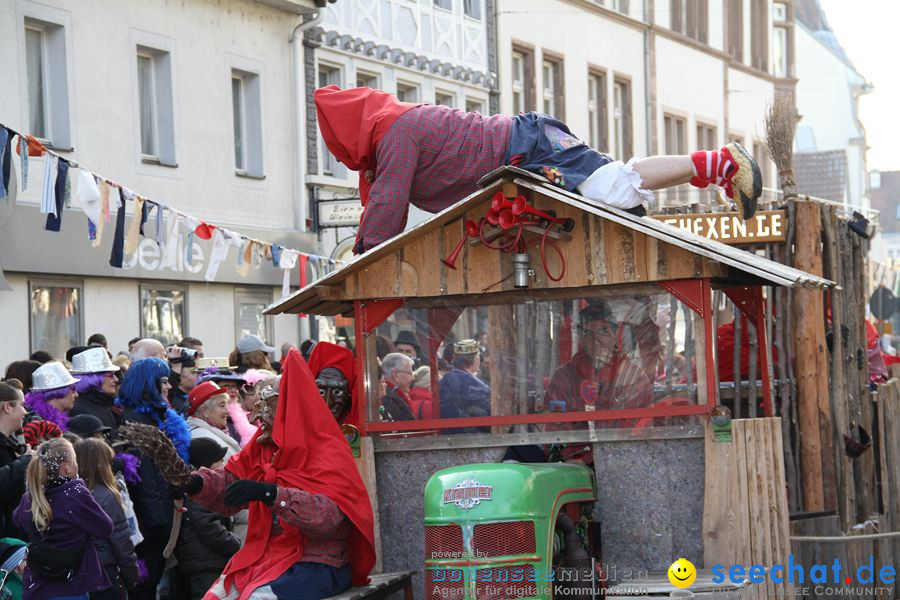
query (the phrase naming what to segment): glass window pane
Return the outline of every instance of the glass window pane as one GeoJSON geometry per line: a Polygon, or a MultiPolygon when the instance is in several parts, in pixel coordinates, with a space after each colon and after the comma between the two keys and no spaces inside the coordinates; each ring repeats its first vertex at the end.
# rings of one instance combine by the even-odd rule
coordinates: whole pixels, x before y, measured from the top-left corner
{"type": "Polygon", "coordinates": [[[44,77],[43,32],[35,29],[26,29],[26,55],[29,110],[29,125],[30,133],[36,137],[46,139],[47,137],[46,107],[44,77]]]}
{"type": "MultiPolygon", "coordinates": [[[[602,299],[591,297],[482,306],[466,306],[445,302],[430,308],[400,309],[377,329],[378,336],[390,340],[402,337],[410,342],[397,349],[414,358],[414,365],[402,357],[382,356],[381,369],[374,360],[375,347],[366,346],[368,407],[369,419],[385,421],[542,414],[697,404],[697,375],[693,360],[697,352],[702,352],[703,321],[672,295],[655,291],[642,295],[602,299]]],[[[533,432],[596,428],[627,428],[695,423],[695,417],[647,418],[643,419],[615,419],[586,423],[553,422],[528,426],[533,432]]],[[[442,431],[446,433],[490,432],[490,427],[471,426],[442,431]]]]}
{"type": "Polygon", "coordinates": [[[239,327],[236,335],[238,339],[245,335],[256,335],[264,340],[268,340],[266,321],[263,311],[267,307],[267,302],[263,300],[254,300],[249,298],[239,299],[238,308],[238,319],[239,327]]]}
{"type": "Polygon", "coordinates": [[[473,18],[477,19],[481,19],[481,0],[464,0],[464,10],[466,15],[473,18]]]}
{"type": "Polygon", "coordinates": [[[186,309],[185,292],[181,290],[165,289],[155,289],[141,286],[141,309],[142,337],[156,339],[165,344],[175,343],[184,337],[186,309]]]}
{"type": "Polygon", "coordinates": [[[151,57],[144,55],[139,55],[137,60],[138,68],[138,76],[141,142],[141,150],[144,155],[151,156],[156,156],[156,123],[153,76],[153,61],[151,57]]]}
{"type": "Polygon", "coordinates": [[[233,118],[234,140],[235,164],[237,169],[241,170],[245,169],[244,152],[243,108],[242,87],[242,79],[233,76],[232,84],[233,118]]]}
{"type": "Polygon", "coordinates": [[[81,331],[81,322],[80,291],[79,287],[33,284],[31,288],[31,351],[45,350],[57,358],[64,357],[67,350],[74,346],[80,345],[84,338],[81,331]]]}

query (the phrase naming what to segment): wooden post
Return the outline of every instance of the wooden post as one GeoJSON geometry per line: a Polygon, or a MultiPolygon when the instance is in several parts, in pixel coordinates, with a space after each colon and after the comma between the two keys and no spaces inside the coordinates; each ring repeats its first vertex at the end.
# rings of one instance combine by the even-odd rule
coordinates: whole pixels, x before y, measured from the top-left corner
{"type": "Polygon", "coordinates": [[[845,356],[841,333],[844,326],[844,316],[845,291],[842,285],[842,275],[840,245],[837,231],[840,223],[833,207],[823,207],[822,219],[824,238],[824,256],[825,276],[839,285],[830,290],[833,340],[831,359],[831,387],[830,392],[834,433],[833,438],[836,470],[838,509],[841,531],[848,531],[856,513],[853,485],[853,467],[850,460],[842,450],[842,435],[849,432],[849,416],[844,362],[845,356]]]}
{"type": "MultiPolygon", "coordinates": [[[[836,504],[834,496],[834,475],[831,436],[831,415],[828,392],[828,372],[825,353],[822,291],[810,289],[796,289],[794,295],[793,311],[796,323],[793,333],[796,353],[794,357],[798,389],[799,433],[801,440],[801,472],[804,494],[804,510],[821,511],[836,504]],[[829,501],[826,506],[826,488],[829,501]]],[[[818,275],[822,275],[821,228],[819,204],[807,201],[795,203],[796,210],[794,259],[796,268],[818,275]]]]}

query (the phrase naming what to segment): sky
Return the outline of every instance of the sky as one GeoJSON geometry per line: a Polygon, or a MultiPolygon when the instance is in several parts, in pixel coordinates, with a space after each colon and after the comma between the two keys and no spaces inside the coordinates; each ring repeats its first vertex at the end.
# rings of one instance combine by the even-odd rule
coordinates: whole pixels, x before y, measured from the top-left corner
{"type": "Polygon", "coordinates": [[[900,0],[819,0],[837,39],[860,74],[875,86],[870,94],[862,96],[859,102],[861,119],[865,128],[870,149],[867,156],[869,170],[900,170],[900,117],[897,113],[900,106],[900,70],[896,51],[897,25],[900,21],[900,0]]]}

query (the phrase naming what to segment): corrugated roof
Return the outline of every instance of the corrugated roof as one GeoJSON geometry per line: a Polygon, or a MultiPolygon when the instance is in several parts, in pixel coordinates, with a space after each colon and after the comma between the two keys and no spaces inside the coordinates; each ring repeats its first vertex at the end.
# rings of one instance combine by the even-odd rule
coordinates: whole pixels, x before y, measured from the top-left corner
{"type": "Polygon", "coordinates": [[[793,159],[793,167],[798,193],[838,202],[844,202],[848,196],[849,176],[847,155],[845,149],[828,151],[795,153],[793,159]]]}
{"type": "Polygon", "coordinates": [[[350,301],[333,297],[331,288],[352,274],[386,256],[391,255],[422,234],[440,227],[464,214],[468,206],[494,194],[504,182],[512,181],[516,184],[664,242],[726,265],[771,284],[789,287],[826,287],[834,284],[825,279],[781,264],[725,244],[704,238],[648,217],[639,217],[612,207],[594,204],[583,197],[552,185],[546,179],[514,167],[502,167],[485,176],[479,183],[483,188],[427,220],[348,262],[339,269],[310,284],[288,297],[269,306],[265,314],[279,314],[287,312],[311,312],[315,307],[317,313],[332,314],[349,310],[353,306],[350,301]]]}

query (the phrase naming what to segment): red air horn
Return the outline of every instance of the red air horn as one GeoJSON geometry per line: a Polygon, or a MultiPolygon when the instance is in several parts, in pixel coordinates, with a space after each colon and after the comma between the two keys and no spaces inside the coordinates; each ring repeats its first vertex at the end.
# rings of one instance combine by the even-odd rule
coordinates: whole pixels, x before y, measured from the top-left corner
{"type": "MultiPolygon", "coordinates": [[[[559,224],[564,231],[571,231],[574,226],[574,221],[568,218],[559,220],[553,212],[545,212],[530,206],[523,195],[518,195],[513,202],[509,200],[501,192],[497,192],[492,199],[491,208],[487,213],[486,218],[489,223],[493,225],[500,224],[501,227],[506,228],[519,224],[519,220],[512,220],[508,217],[504,218],[504,212],[509,211],[516,217],[526,214],[548,223],[559,224]]],[[[537,221],[529,222],[524,220],[523,225],[539,225],[537,221]]]]}
{"type": "Polygon", "coordinates": [[[478,224],[473,220],[470,219],[465,222],[465,233],[463,237],[449,256],[440,261],[450,269],[456,269],[456,262],[465,244],[469,237],[477,236],[479,232],[478,224]]]}

